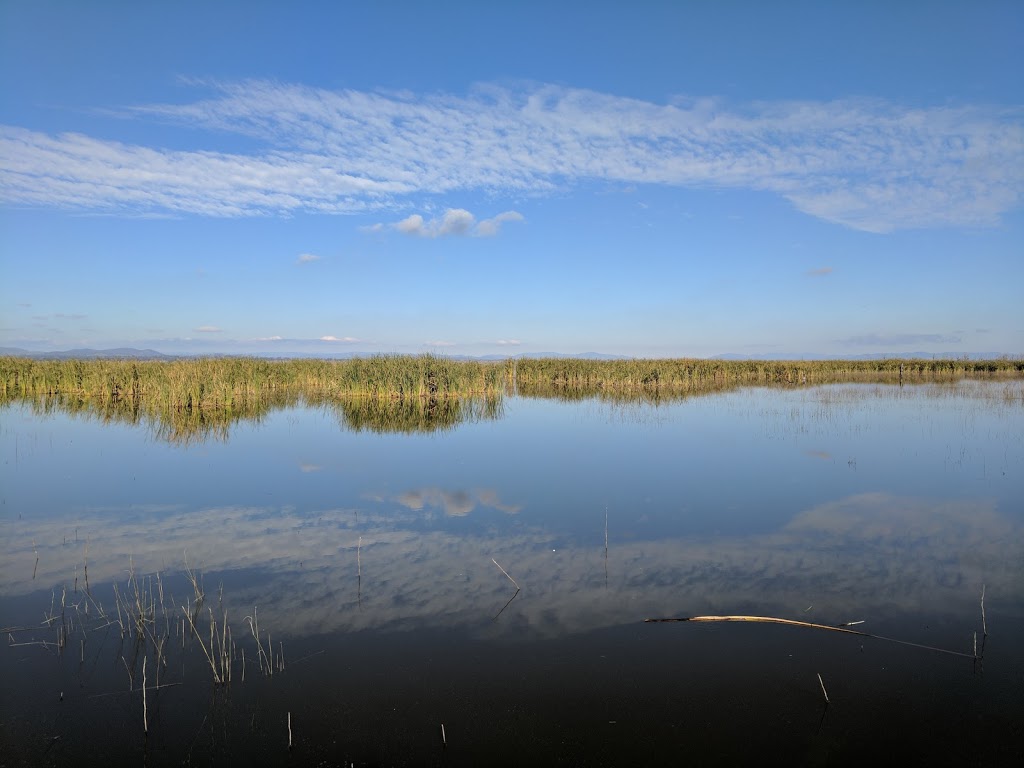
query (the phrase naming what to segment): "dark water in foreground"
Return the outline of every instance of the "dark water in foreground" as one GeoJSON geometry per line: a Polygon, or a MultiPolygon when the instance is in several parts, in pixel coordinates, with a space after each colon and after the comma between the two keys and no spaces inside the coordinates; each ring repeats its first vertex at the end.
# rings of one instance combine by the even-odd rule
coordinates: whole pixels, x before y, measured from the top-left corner
{"type": "Polygon", "coordinates": [[[213,765],[577,765],[798,763],[1016,764],[1024,750],[1024,382],[966,382],[908,387],[865,385],[743,390],[652,406],[510,398],[500,416],[433,433],[393,434],[351,430],[327,410],[292,408],[232,428],[229,439],[175,446],[142,429],[59,414],[43,418],[18,405],[0,410],[0,582],[0,765],[213,765]],[[748,613],[825,624],[864,621],[853,629],[965,654],[957,655],[864,637],[791,626],[723,623],[647,624],[645,618],[748,613]],[[202,610],[186,573],[186,564],[201,578],[202,610]],[[223,665],[215,653],[222,641],[233,654],[223,665]],[[246,617],[259,621],[259,644],[246,617]]]}

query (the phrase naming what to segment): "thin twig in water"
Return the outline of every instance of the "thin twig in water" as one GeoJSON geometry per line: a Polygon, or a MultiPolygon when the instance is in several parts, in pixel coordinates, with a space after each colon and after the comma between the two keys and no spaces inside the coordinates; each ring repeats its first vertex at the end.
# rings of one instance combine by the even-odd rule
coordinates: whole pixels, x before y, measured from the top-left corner
{"type": "Polygon", "coordinates": [[[148,733],[148,718],[147,707],[146,684],[146,663],[147,657],[144,656],[142,668],[143,679],[142,682],[143,706],[144,733],[148,733]]]}
{"type": "Polygon", "coordinates": [[[288,721],[288,749],[291,750],[292,748],[292,739],[291,718],[291,714],[289,710],[287,719],[288,721]]]}
{"type": "Polygon", "coordinates": [[[985,584],[983,584],[980,604],[981,606],[981,610],[983,630],[983,638],[987,636],[987,629],[985,611],[984,601],[985,595],[985,584]]]}
{"type": "Polygon", "coordinates": [[[511,581],[518,591],[521,588],[518,584],[508,573],[493,557],[492,561],[507,578],[511,581]]]}
{"type": "Polygon", "coordinates": [[[849,634],[876,639],[967,658],[973,658],[972,654],[965,653],[867,633],[842,627],[833,626],[772,617],[748,616],[697,616],[680,618],[650,618],[643,620],[648,623],[683,622],[749,622],[770,623],[818,629],[849,634]]]}
{"type": "Polygon", "coordinates": [[[830,702],[822,678],[819,672],[817,676],[822,689],[826,704],[827,706],[830,702]]]}

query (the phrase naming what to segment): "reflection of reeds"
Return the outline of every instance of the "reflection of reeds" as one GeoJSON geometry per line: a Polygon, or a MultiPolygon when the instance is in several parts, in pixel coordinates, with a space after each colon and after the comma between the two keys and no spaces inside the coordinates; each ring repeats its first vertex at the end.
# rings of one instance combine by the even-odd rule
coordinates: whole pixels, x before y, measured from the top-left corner
{"type": "Polygon", "coordinates": [[[355,398],[347,397],[331,401],[331,407],[337,410],[344,425],[351,430],[384,433],[403,432],[407,433],[432,432],[452,428],[460,424],[500,418],[502,411],[501,401],[498,397],[478,398],[473,397],[465,398],[408,397],[394,398],[355,398]]]}

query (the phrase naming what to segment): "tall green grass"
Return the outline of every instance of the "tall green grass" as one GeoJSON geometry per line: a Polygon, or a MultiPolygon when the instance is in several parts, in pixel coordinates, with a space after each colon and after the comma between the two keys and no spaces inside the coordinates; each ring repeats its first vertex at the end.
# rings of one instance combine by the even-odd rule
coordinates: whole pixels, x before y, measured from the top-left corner
{"type": "Polygon", "coordinates": [[[823,360],[819,361],[725,361],[694,359],[672,359],[592,360],[549,358],[509,360],[506,364],[506,380],[523,393],[560,390],[605,391],[703,391],[729,385],[794,384],[813,384],[871,380],[925,380],[932,378],[963,376],[1024,376],[1024,360],[1004,359],[980,361],[947,359],[943,360],[893,359],[862,361],[823,360]]]}
{"type": "Polygon", "coordinates": [[[27,399],[40,411],[55,408],[104,420],[150,424],[161,438],[177,442],[226,436],[228,428],[241,419],[259,419],[272,409],[302,402],[337,406],[343,422],[351,428],[381,431],[422,431],[450,427],[462,421],[499,417],[503,393],[570,399],[596,396],[624,400],[652,402],[752,385],[806,385],[855,381],[922,381],[970,377],[1024,377],[1024,359],[970,360],[776,361],[647,360],[511,359],[503,363],[456,361],[434,355],[376,356],[336,361],[310,359],[274,360],[247,357],[193,358],[170,361],[100,360],[41,360],[0,356],[0,403],[27,399]]]}
{"type": "Polygon", "coordinates": [[[148,424],[159,438],[179,442],[226,437],[229,427],[240,420],[259,419],[272,409],[301,402],[338,404],[348,425],[357,429],[416,431],[444,428],[469,418],[484,418],[496,412],[493,402],[503,394],[505,384],[502,364],[451,360],[436,356],[379,356],[346,360],[271,360],[243,357],[185,359],[171,361],[97,360],[40,360],[0,356],[0,403],[16,400],[30,400],[37,411],[60,410],[105,421],[148,424]],[[480,398],[484,405],[471,404],[480,398]]]}
{"type": "Polygon", "coordinates": [[[181,359],[172,361],[95,360],[40,360],[0,356],[0,396],[8,399],[45,395],[70,395],[99,401],[143,398],[158,401],[172,408],[230,408],[237,402],[262,398],[275,392],[312,393],[334,396],[393,397],[456,397],[500,394],[505,387],[501,364],[451,360],[433,355],[409,356],[379,356],[336,361],[314,360],[271,360],[243,357],[181,359]]]}

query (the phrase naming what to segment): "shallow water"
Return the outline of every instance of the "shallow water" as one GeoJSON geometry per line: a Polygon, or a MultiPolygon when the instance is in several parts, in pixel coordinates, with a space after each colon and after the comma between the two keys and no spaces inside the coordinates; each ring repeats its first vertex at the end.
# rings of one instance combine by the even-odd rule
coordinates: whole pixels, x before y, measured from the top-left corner
{"type": "Polygon", "coordinates": [[[499,414],[435,432],[391,433],[352,429],[333,409],[294,406],[232,427],[226,439],[173,444],[152,429],[12,405],[0,410],[0,623],[10,631],[0,657],[2,739],[8,765],[66,764],[88,755],[105,764],[283,763],[336,765],[631,764],[674,761],[841,764],[885,757],[915,764],[1014,763],[1024,748],[1024,455],[1024,383],[963,381],[915,386],[856,384],[784,389],[746,389],[657,404],[506,398],[499,414]],[[643,623],[645,618],[733,614],[770,616],[831,625],[862,620],[853,629],[964,655],[803,627],[726,623],[643,623]],[[230,684],[216,687],[208,659],[210,616],[223,628],[225,609],[234,649],[230,684]],[[196,601],[185,564],[201,576],[205,598],[195,635],[183,620],[196,601]],[[156,608],[139,642],[127,617],[129,604],[156,608]],[[141,659],[147,662],[145,733],[141,659]],[[260,656],[260,646],[273,658],[273,676],[260,656]],[[259,645],[245,617],[258,619],[259,645]]]}

